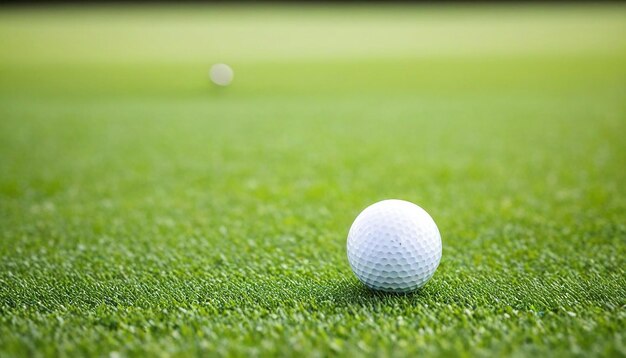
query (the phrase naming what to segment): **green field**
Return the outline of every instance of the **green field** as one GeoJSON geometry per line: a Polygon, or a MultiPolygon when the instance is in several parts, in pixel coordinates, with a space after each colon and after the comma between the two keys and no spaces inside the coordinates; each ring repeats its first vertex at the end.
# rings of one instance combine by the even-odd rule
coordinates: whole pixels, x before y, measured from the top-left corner
{"type": "Polygon", "coordinates": [[[245,356],[292,355],[453,356],[626,356],[626,5],[436,7],[432,6],[98,7],[0,8],[0,356],[180,356],[212,354],[245,356]],[[436,275],[422,290],[406,296],[368,291],[350,271],[345,252],[346,234],[357,213],[370,204],[390,197],[416,202],[433,216],[443,237],[443,257],[436,275]],[[229,88],[215,88],[208,82],[208,68],[215,62],[230,63],[236,79],[229,88]]]}

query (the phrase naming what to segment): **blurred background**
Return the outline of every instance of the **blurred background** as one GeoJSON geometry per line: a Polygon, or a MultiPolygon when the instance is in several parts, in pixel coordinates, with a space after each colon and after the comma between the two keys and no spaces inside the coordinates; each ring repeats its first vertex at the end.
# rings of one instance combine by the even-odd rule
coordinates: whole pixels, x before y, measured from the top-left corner
{"type": "MultiPolygon", "coordinates": [[[[275,175],[276,185],[288,186],[296,173],[332,173],[332,188],[343,174],[357,185],[359,175],[382,180],[381,195],[406,194],[390,188],[387,177],[404,166],[431,164],[445,175],[455,175],[457,167],[476,166],[479,173],[489,164],[513,172],[512,177],[532,175],[527,168],[507,167],[516,161],[533,166],[533,172],[549,171],[556,154],[583,152],[578,135],[596,135],[605,146],[612,142],[608,137],[621,130],[626,36],[626,17],[624,4],[567,3],[533,4],[512,3],[448,4],[316,3],[279,4],[167,3],[34,3],[29,6],[7,5],[0,11],[0,93],[4,146],[4,174],[23,169],[26,163],[46,163],[41,169],[23,174],[29,178],[58,160],[80,173],[79,162],[96,169],[122,165],[128,173],[141,166],[152,168],[180,162],[184,155],[193,169],[204,163],[208,172],[236,167],[253,177],[275,164],[285,178],[275,175]],[[209,70],[214,63],[227,63],[234,71],[234,81],[228,88],[219,88],[209,81],[209,70]],[[335,162],[337,173],[325,167],[335,162]]],[[[403,172],[391,179],[432,177],[427,171],[403,172]]],[[[616,148],[595,148],[603,159],[616,148]]],[[[241,173],[231,179],[245,182],[241,173]]],[[[100,179],[116,179],[110,172],[100,179]]]]}

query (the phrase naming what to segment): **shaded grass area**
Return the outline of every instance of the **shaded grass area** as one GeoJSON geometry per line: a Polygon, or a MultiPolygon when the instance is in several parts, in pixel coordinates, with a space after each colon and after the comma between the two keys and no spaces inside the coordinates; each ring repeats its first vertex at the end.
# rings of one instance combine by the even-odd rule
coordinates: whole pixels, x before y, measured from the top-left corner
{"type": "Polygon", "coordinates": [[[623,329],[626,319],[625,169],[626,84],[625,53],[577,56],[518,56],[479,58],[363,58],[308,61],[235,61],[235,85],[220,92],[205,83],[208,66],[197,62],[148,64],[2,64],[0,86],[0,350],[5,355],[91,355],[130,354],[187,355],[210,352],[245,355],[283,354],[458,355],[626,355],[623,329]],[[444,245],[442,263],[434,277],[421,291],[407,295],[379,294],[366,290],[350,272],[345,255],[345,239],[352,220],[367,204],[387,198],[404,198],[425,207],[439,225],[444,245]]]}

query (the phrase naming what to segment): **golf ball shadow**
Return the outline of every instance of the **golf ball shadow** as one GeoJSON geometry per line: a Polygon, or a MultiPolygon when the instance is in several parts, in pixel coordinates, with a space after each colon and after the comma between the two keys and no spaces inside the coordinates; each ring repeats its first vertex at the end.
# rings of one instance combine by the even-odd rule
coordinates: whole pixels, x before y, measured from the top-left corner
{"type": "Polygon", "coordinates": [[[358,280],[354,279],[347,280],[343,279],[333,283],[327,284],[324,288],[320,288],[320,300],[324,299],[331,295],[334,306],[369,306],[375,303],[382,302],[386,302],[390,300],[399,301],[413,301],[418,302],[424,300],[429,296],[427,288],[422,288],[409,292],[388,292],[370,289],[358,280]]]}

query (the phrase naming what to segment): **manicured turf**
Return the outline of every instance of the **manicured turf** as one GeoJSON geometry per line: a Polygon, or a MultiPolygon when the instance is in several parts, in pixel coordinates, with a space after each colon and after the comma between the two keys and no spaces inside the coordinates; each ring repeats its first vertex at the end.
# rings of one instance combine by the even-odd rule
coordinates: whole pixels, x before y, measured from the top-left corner
{"type": "Polygon", "coordinates": [[[240,355],[355,354],[413,356],[417,354],[626,356],[626,140],[626,6],[598,7],[389,7],[144,8],[4,9],[0,14],[0,199],[0,356],[48,356],[187,355],[209,352],[240,355]],[[442,262],[433,279],[421,291],[407,295],[376,294],[365,289],[351,273],[345,254],[345,239],[352,220],[365,206],[388,197],[414,201],[431,213],[441,230],[444,246],[442,262]],[[234,85],[223,90],[209,86],[207,73],[211,63],[228,62],[235,69],[234,85]]]}

